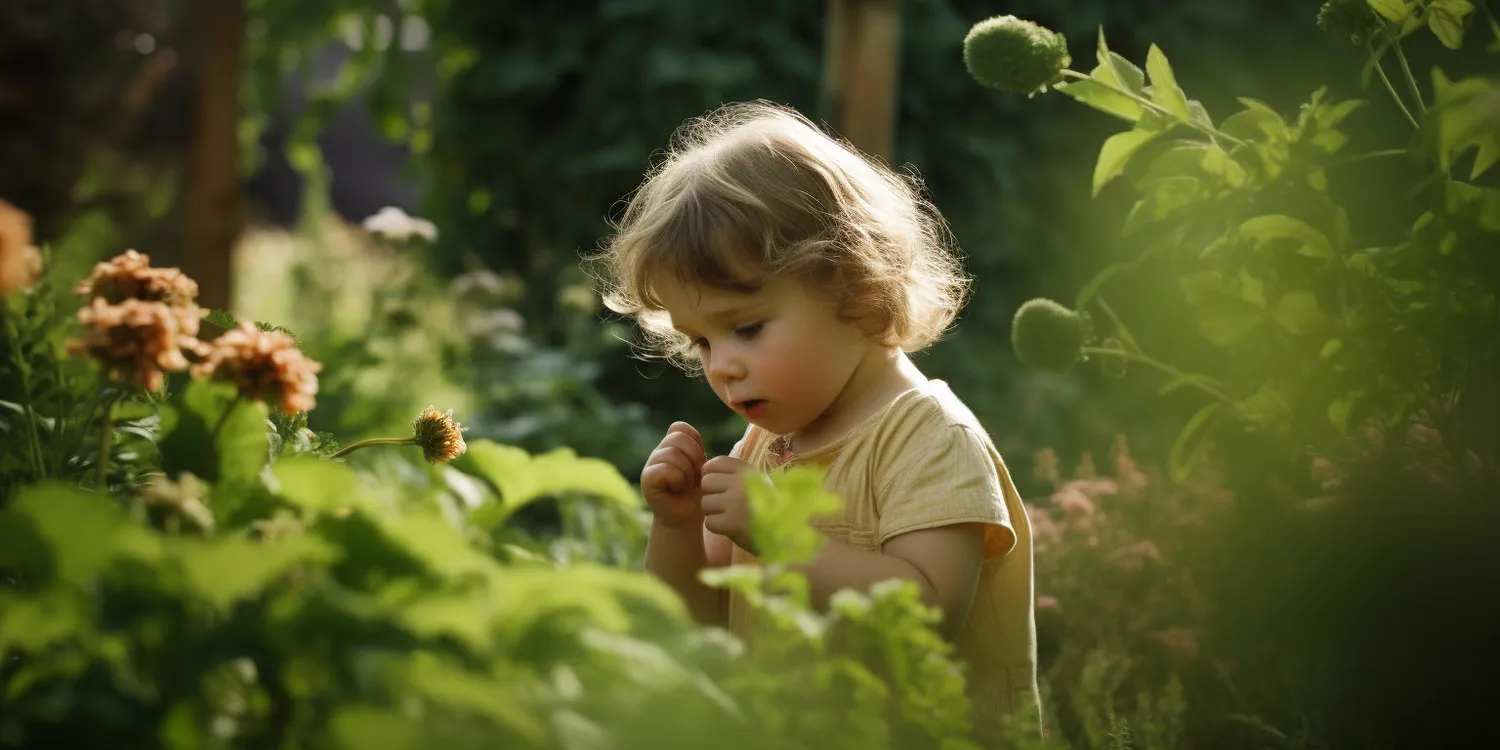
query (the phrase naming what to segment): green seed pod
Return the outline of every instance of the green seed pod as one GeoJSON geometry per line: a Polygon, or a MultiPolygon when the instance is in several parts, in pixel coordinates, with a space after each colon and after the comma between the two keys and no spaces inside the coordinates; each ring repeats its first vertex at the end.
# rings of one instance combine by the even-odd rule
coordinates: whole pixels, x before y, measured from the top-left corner
{"type": "Polygon", "coordinates": [[[1013,318],[1011,335],[1013,347],[1019,359],[1028,366],[1039,370],[1059,372],[1066,370],[1082,358],[1082,347],[1087,337],[1087,324],[1082,316],[1057,302],[1043,298],[1034,298],[1022,304],[1013,318]]]}
{"type": "Polygon", "coordinates": [[[1110,337],[1103,340],[1099,345],[1101,349],[1107,349],[1117,353],[1108,353],[1102,352],[1097,355],[1102,374],[1107,378],[1116,379],[1123,378],[1126,373],[1127,360],[1123,355],[1126,347],[1116,338],[1110,337]]]}
{"type": "Polygon", "coordinates": [[[1061,73],[1071,62],[1064,36],[1031,22],[1008,15],[989,18],[974,25],[964,39],[964,61],[972,77],[981,84],[1009,93],[1028,95],[1035,93],[1058,81],[1061,73]]]}

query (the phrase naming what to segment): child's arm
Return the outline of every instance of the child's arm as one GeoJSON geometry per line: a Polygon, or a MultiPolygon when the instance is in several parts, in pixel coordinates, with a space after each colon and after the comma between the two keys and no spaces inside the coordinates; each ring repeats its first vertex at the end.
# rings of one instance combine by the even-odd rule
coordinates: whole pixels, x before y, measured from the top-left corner
{"type": "Polygon", "coordinates": [[[924,602],[941,610],[944,617],[937,628],[947,637],[952,638],[967,620],[979,579],[983,553],[983,527],[978,524],[957,524],[908,532],[892,538],[883,545],[882,551],[863,551],[833,540],[827,540],[819,556],[801,569],[807,577],[814,606],[822,610],[836,591],[847,588],[865,591],[875,584],[895,577],[916,582],[924,602]]]}
{"type": "Polygon", "coordinates": [[[730,544],[728,539],[707,531],[700,520],[697,524],[674,525],[653,521],[649,533],[646,553],[645,568],[677,591],[687,604],[695,619],[706,625],[724,625],[727,615],[724,599],[724,590],[709,588],[698,579],[699,571],[706,567],[720,567],[729,564],[730,544]]]}

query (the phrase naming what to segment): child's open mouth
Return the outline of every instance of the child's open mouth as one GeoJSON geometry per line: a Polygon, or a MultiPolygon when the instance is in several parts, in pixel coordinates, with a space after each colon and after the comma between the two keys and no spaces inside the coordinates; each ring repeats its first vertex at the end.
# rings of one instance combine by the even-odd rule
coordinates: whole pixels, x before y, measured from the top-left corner
{"type": "Polygon", "coordinates": [[[764,415],[767,405],[767,401],[763,399],[753,399],[740,402],[740,407],[747,418],[752,419],[757,419],[764,415]]]}

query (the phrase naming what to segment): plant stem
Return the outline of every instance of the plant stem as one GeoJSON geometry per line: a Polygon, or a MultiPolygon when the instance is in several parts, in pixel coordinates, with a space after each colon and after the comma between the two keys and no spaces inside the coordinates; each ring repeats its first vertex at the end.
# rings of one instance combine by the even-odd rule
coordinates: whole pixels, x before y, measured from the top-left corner
{"type": "Polygon", "coordinates": [[[1108,83],[1103,82],[1088,75],[1069,69],[1064,69],[1061,74],[1066,77],[1089,81],[1127,97],[1146,108],[1172,120],[1185,124],[1202,132],[1214,140],[1222,139],[1237,145],[1244,146],[1245,142],[1189,118],[1183,118],[1159,105],[1133,92],[1108,83]]]}
{"type": "MultiPolygon", "coordinates": [[[[1184,378],[1184,374],[1175,368],[1140,352],[1126,349],[1118,349],[1086,346],[1081,349],[1083,353],[1104,356],[1118,356],[1151,367],[1176,378],[1184,378]]],[[[1195,379],[1186,379],[1185,384],[1191,386],[1220,401],[1231,407],[1235,407],[1235,402],[1221,391],[1205,382],[1195,379]]]]}
{"type": "Polygon", "coordinates": [[[99,437],[99,454],[96,464],[96,485],[98,490],[107,492],[107,473],[109,466],[113,425],[112,418],[115,399],[107,398],[103,400],[99,437]]]}
{"type": "MultiPolygon", "coordinates": [[[[1420,128],[1419,124],[1397,92],[1384,70],[1378,59],[1373,60],[1375,69],[1387,90],[1414,128],[1420,128]]],[[[1375,52],[1367,41],[1366,47],[1371,57],[1375,58],[1375,52]]]]}
{"type": "Polygon", "coordinates": [[[1402,69],[1409,87],[1416,101],[1419,111],[1425,115],[1427,108],[1424,101],[1417,83],[1410,68],[1398,38],[1394,43],[1394,48],[1400,65],[1402,69]]]}
{"type": "Polygon", "coordinates": [[[1396,156],[1402,156],[1410,154],[1406,149],[1388,149],[1362,153],[1331,162],[1326,166],[1331,167],[1342,166],[1368,160],[1396,156]]]}
{"type": "Polygon", "coordinates": [[[22,389],[23,409],[25,413],[30,452],[38,480],[46,478],[46,470],[41,451],[41,443],[36,423],[36,413],[30,388],[30,369],[21,357],[22,344],[19,330],[9,314],[9,308],[4,301],[0,299],[0,315],[3,319],[6,349],[11,352],[18,380],[22,389]]]}
{"type": "Polygon", "coordinates": [[[419,441],[414,437],[409,438],[376,438],[358,442],[348,446],[334,453],[332,457],[337,458],[341,457],[355,450],[366,447],[378,445],[418,445],[419,441]]]}
{"type": "Polygon", "coordinates": [[[241,401],[243,397],[243,393],[237,393],[235,397],[220,416],[211,432],[211,443],[216,446],[218,441],[219,436],[229,417],[241,401]]]}
{"type": "Polygon", "coordinates": [[[1096,300],[1102,309],[1115,325],[1117,331],[1124,342],[1132,349],[1138,351],[1140,350],[1140,346],[1123,322],[1119,317],[1101,296],[1096,295],[1096,300]]]}

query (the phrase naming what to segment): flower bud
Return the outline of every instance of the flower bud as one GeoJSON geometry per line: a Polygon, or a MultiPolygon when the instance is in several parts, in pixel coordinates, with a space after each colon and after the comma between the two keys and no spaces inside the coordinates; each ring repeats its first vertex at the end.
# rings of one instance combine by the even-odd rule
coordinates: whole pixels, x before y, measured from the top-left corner
{"type": "Polygon", "coordinates": [[[1031,22],[1008,15],[989,18],[974,25],[964,40],[964,62],[971,76],[981,84],[1009,93],[1030,95],[1039,91],[1058,80],[1071,61],[1064,36],[1031,22]]]}
{"type": "Polygon", "coordinates": [[[1019,359],[1028,366],[1039,370],[1060,372],[1066,370],[1082,358],[1082,347],[1086,337],[1087,327],[1084,317],[1051,299],[1035,298],[1022,304],[1013,318],[1011,335],[1013,347],[1019,359]]]}

